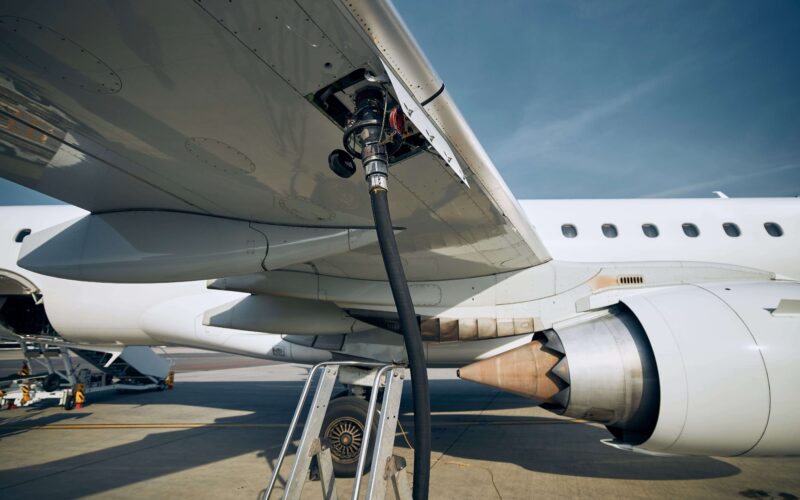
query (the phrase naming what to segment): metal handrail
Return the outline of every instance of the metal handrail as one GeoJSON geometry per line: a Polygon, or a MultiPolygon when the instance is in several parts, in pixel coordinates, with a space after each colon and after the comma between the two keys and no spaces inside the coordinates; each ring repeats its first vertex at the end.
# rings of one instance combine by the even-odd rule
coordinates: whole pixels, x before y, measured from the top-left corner
{"type": "MultiPolygon", "coordinates": [[[[397,366],[389,363],[379,370],[374,379],[365,425],[365,432],[359,457],[354,483],[352,497],[353,500],[358,500],[362,477],[365,466],[366,458],[369,452],[370,435],[373,421],[376,410],[377,401],[381,378],[397,366]]],[[[377,464],[372,465],[377,466],[377,464]]]]}
{"type": "MultiPolygon", "coordinates": [[[[396,365],[387,365],[386,363],[372,362],[348,361],[326,361],[313,366],[305,383],[295,411],[291,421],[277,461],[274,467],[270,481],[267,488],[262,496],[262,500],[268,500],[272,492],[287,451],[293,435],[295,431],[312,382],[317,371],[322,368],[335,365],[340,366],[383,367],[376,378],[376,381],[380,380],[380,376],[384,369],[393,367],[396,365]]],[[[368,444],[371,419],[370,415],[374,412],[377,392],[374,381],[370,402],[366,427],[367,432],[362,450],[364,450],[368,444]]],[[[359,471],[363,472],[362,455],[359,459],[359,471]]],[[[360,486],[360,478],[357,478],[356,487],[360,486]]]]}

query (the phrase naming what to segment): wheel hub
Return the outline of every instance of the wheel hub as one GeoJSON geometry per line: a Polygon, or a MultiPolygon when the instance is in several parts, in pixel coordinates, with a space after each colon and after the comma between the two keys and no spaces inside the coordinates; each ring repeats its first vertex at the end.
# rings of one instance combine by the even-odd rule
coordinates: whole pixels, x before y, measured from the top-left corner
{"type": "Polygon", "coordinates": [[[324,435],[330,440],[333,459],[341,463],[355,463],[358,459],[359,454],[363,438],[363,424],[355,418],[349,417],[341,417],[331,422],[326,429],[324,435]]]}

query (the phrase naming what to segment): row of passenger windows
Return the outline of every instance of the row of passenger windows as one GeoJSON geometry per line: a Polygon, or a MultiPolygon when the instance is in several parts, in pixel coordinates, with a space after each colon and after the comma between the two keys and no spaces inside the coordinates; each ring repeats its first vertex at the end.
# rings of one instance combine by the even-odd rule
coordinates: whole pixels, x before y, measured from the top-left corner
{"type": "MultiPolygon", "coordinates": [[[[766,231],[771,237],[779,237],[783,235],[783,230],[779,224],[774,222],[767,222],[763,224],[766,231]]],[[[722,223],[722,228],[729,237],[740,237],[741,231],[737,224],[730,222],[722,223]]],[[[654,224],[650,223],[646,223],[641,226],[643,234],[650,238],[655,238],[659,236],[659,228],[654,224]]],[[[602,224],[601,229],[604,236],[608,238],[616,238],[619,233],[616,225],[610,223],[602,224]]],[[[692,238],[698,237],[700,233],[698,226],[692,223],[682,223],[682,229],[685,235],[692,238]]],[[[571,238],[577,237],[578,231],[575,225],[571,224],[562,224],[561,230],[564,237],[571,238]]]]}

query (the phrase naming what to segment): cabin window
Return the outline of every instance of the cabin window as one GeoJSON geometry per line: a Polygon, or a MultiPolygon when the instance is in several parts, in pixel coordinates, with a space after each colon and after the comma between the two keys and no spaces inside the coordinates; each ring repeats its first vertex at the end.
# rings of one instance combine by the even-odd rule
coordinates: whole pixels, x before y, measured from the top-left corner
{"type": "Polygon", "coordinates": [[[739,228],[735,223],[727,222],[723,224],[723,228],[726,234],[730,237],[738,237],[742,234],[739,228]]]}
{"type": "Polygon", "coordinates": [[[689,237],[694,238],[698,237],[700,233],[698,228],[695,224],[691,223],[683,223],[682,228],[685,235],[689,237]]]}
{"type": "Polygon", "coordinates": [[[577,228],[572,224],[564,224],[561,226],[561,230],[564,237],[569,238],[575,238],[577,235],[577,228]]]}
{"type": "Polygon", "coordinates": [[[615,238],[618,236],[618,232],[617,228],[614,224],[606,223],[601,226],[603,235],[608,238],[615,238]]]}
{"type": "Polygon", "coordinates": [[[654,238],[659,236],[659,231],[656,225],[650,223],[646,223],[642,225],[642,230],[645,235],[650,238],[654,238]]]}
{"type": "Polygon", "coordinates": [[[780,237],[783,235],[783,231],[781,227],[778,223],[770,222],[765,222],[764,226],[768,234],[773,237],[780,237]]]}
{"type": "Polygon", "coordinates": [[[31,234],[31,229],[25,228],[27,229],[22,229],[16,234],[15,238],[15,242],[20,243],[29,235],[31,234]]]}

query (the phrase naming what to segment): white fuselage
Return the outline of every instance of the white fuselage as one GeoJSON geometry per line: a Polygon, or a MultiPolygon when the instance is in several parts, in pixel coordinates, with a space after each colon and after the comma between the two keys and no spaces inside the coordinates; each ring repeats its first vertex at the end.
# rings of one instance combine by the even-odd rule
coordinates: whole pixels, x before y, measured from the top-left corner
{"type": "MultiPolygon", "coordinates": [[[[563,261],[610,263],[668,261],[721,263],[772,272],[782,278],[800,279],[800,199],[784,199],[624,200],[549,200],[520,202],[555,260],[563,261]],[[737,223],[741,234],[737,237],[728,236],[721,227],[725,222],[737,223]],[[780,224],[782,236],[770,236],[764,228],[765,221],[780,224]],[[696,224],[700,235],[693,238],[685,235],[682,229],[684,223],[696,224]],[[645,237],[641,225],[645,223],[657,225],[658,237],[645,237]],[[614,238],[603,236],[602,224],[615,224],[618,236],[614,238]],[[578,235],[569,239],[562,234],[562,224],[572,224],[578,235]]],[[[38,231],[85,215],[86,211],[70,206],[0,207],[0,271],[7,270],[27,278],[42,294],[47,314],[56,331],[69,340],[85,343],[151,345],[180,344],[268,358],[281,337],[203,325],[203,315],[206,311],[247,296],[241,292],[208,290],[206,281],[152,284],[117,284],[75,281],[50,277],[22,269],[16,264],[20,245],[15,239],[22,230],[38,231]]],[[[508,344],[511,339],[497,339],[495,344],[463,343],[464,362],[508,344]]],[[[313,362],[322,353],[292,344],[287,360],[313,362]]],[[[457,363],[461,356],[432,343],[429,356],[442,351],[443,361],[457,363]]]]}
{"type": "Polygon", "coordinates": [[[709,199],[629,199],[621,200],[603,199],[581,200],[521,200],[523,208],[554,259],[577,262],[619,262],[664,261],[708,262],[741,266],[773,272],[783,278],[800,280],[800,198],[713,198],[709,199]],[[778,224],[784,233],[781,237],[769,236],[764,223],[778,224]],[[613,239],[603,234],[603,224],[614,224],[619,235],[613,239]],[[740,232],[738,237],[728,236],[722,225],[727,223],[736,224],[740,232]],[[577,230],[577,237],[564,237],[561,227],[569,223],[577,230]],[[642,224],[653,224],[659,232],[657,237],[645,236],[642,224]],[[684,233],[683,224],[694,224],[700,235],[691,238],[684,233]]]}

